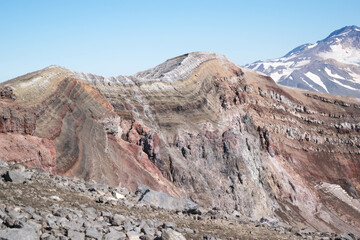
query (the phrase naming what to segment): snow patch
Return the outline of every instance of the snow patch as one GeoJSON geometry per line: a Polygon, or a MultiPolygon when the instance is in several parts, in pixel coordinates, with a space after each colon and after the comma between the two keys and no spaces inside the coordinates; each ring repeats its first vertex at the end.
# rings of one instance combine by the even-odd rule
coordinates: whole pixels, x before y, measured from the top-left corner
{"type": "Polygon", "coordinates": [[[352,72],[348,72],[352,78],[353,81],[360,84],[360,74],[359,74],[352,72]]]}
{"type": "Polygon", "coordinates": [[[318,56],[324,59],[334,59],[339,62],[347,64],[353,64],[359,66],[360,66],[360,49],[354,48],[345,48],[340,44],[330,45],[331,50],[327,52],[322,52],[318,54],[318,56]]]}
{"type": "Polygon", "coordinates": [[[332,37],[337,36],[344,36],[351,32],[351,30],[348,30],[348,31],[338,34],[332,36],[332,37]]]}
{"type": "Polygon", "coordinates": [[[337,74],[333,74],[330,69],[329,69],[325,67],[325,69],[324,69],[327,75],[334,78],[345,80],[346,79],[341,76],[337,74]]]}
{"type": "Polygon", "coordinates": [[[305,73],[306,78],[307,77],[315,83],[320,86],[328,93],[328,91],[325,85],[322,81],[320,77],[311,72],[306,72],[308,73],[305,73]]]}
{"type": "Polygon", "coordinates": [[[292,74],[295,70],[297,70],[311,62],[307,57],[302,57],[304,58],[299,58],[300,61],[288,61],[289,58],[283,58],[275,59],[270,61],[255,63],[248,66],[257,71],[262,68],[261,72],[262,72],[268,75],[276,82],[280,81],[282,79],[286,78],[292,74]]]}
{"type": "Polygon", "coordinates": [[[308,49],[310,49],[315,47],[319,44],[317,43],[307,46],[308,49]]]}
{"type": "Polygon", "coordinates": [[[301,76],[302,81],[304,82],[310,87],[316,91],[319,92],[319,90],[309,83],[303,78],[301,76]]]}
{"type": "Polygon", "coordinates": [[[271,73],[270,76],[275,82],[278,82],[283,75],[277,72],[273,72],[275,73],[271,73]]]}
{"type": "Polygon", "coordinates": [[[351,90],[359,91],[359,90],[350,86],[344,84],[339,81],[338,81],[334,79],[330,79],[330,80],[339,85],[343,87],[347,88],[351,90]]]}
{"type": "Polygon", "coordinates": [[[304,61],[300,61],[296,63],[294,67],[297,68],[304,66],[310,63],[312,61],[310,60],[302,60],[304,61]]]}

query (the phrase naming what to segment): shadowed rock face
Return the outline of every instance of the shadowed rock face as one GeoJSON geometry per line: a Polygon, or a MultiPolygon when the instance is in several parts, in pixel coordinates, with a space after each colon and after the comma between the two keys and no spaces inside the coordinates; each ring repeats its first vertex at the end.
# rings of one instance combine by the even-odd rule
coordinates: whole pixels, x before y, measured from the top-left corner
{"type": "Polygon", "coordinates": [[[2,84],[11,88],[16,96],[15,103],[36,116],[36,130],[30,133],[20,132],[16,134],[30,134],[37,138],[53,141],[56,151],[56,172],[69,176],[75,176],[127,187],[134,189],[140,183],[150,186],[152,189],[190,198],[201,206],[210,206],[228,209],[236,209],[240,212],[257,218],[274,215],[292,224],[301,224],[325,231],[352,232],[360,235],[360,209],[358,200],[360,188],[360,165],[358,161],[360,152],[359,123],[360,106],[356,99],[334,96],[279,86],[270,78],[237,66],[221,55],[201,52],[188,54],[169,60],[154,68],[134,75],[106,78],[90,74],[76,73],[54,66],[14,79],[2,84]]]}

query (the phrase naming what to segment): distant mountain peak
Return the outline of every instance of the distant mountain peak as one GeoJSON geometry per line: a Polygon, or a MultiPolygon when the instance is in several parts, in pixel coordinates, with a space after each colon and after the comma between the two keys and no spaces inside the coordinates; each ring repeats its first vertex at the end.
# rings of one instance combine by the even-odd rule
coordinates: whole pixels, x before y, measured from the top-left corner
{"type": "Polygon", "coordinates": [[[354,25],[350,25],[352,26],[346,26],[340,29],[334,31],[325,39],[328,39],[334,37],[341,36],[345,36],[350,33],[353,32],[360,34],[360,28],[354,25]]]}
{"type": "Polygon", "coordinates": [[[302,88],[314,91],[343,95],[360,97],[360,28],[354,25],[352,26],[346,26],[340,29],[333,31],[328,37],[313,44],[309,43],[296,47],[283,57],[276,59],[264,61],[259,61],[246,66],[250,68],[266,74],[272,77],[278,83],[289,86],[302,88]]]}

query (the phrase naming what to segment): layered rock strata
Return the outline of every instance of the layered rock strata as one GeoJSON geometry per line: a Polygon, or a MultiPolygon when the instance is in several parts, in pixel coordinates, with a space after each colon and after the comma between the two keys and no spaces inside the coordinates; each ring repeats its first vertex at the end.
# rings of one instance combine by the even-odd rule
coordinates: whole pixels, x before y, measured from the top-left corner
{"type": "Polygon", "coordinates": [[[15,103],[36,115],[36,127],[34,133],[22,133],[54,142],[56,153],[56,173],[99,181],[115,186],[126,186],[134,191],[139,182],[159,191],[189,198],[202,206],[236,210],[245,215],[257,218],[268,216],[280,218],[291,224],[300,224],[324,231],[351,232],[360,235],[360,213],[358,207],[360,186],[358,157],[360,152],[359,123],[360,106],[357,99],[327,95],[277,85],[271,78],[235,65],[223,56],[214,53],[198,52],[173,58],[154,68],[134,75],[107,78],[90,74],[75,73],[60,67],[54,66],[2,83],[3,87],[11,88],[16,97],[15,103]]]}

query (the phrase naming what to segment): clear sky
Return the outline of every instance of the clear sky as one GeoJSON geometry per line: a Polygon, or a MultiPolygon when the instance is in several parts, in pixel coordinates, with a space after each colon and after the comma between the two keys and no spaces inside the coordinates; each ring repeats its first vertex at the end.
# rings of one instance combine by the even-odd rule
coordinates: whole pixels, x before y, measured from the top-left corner
{"type": "Polygon", "coordinates": [[[168,59],[184,53],[195,51],[212,51],[226,55],[230,59],[240,65],[244,65],[260,59],[268,59],[280,57],[301,44],[314,42],[324,38],[333,31],[347,25],[360,25],[360,0],[285,0],[281,1],[261,0],[254,1],[206,0],[183,0],[179,1],[163,0],[126,1],[122,0],[22,0],[0,0],[0,82],[53,64],[60,65],[75,71],[90,72],[106,76],[127,75],[152,67],[168,59]]]}

